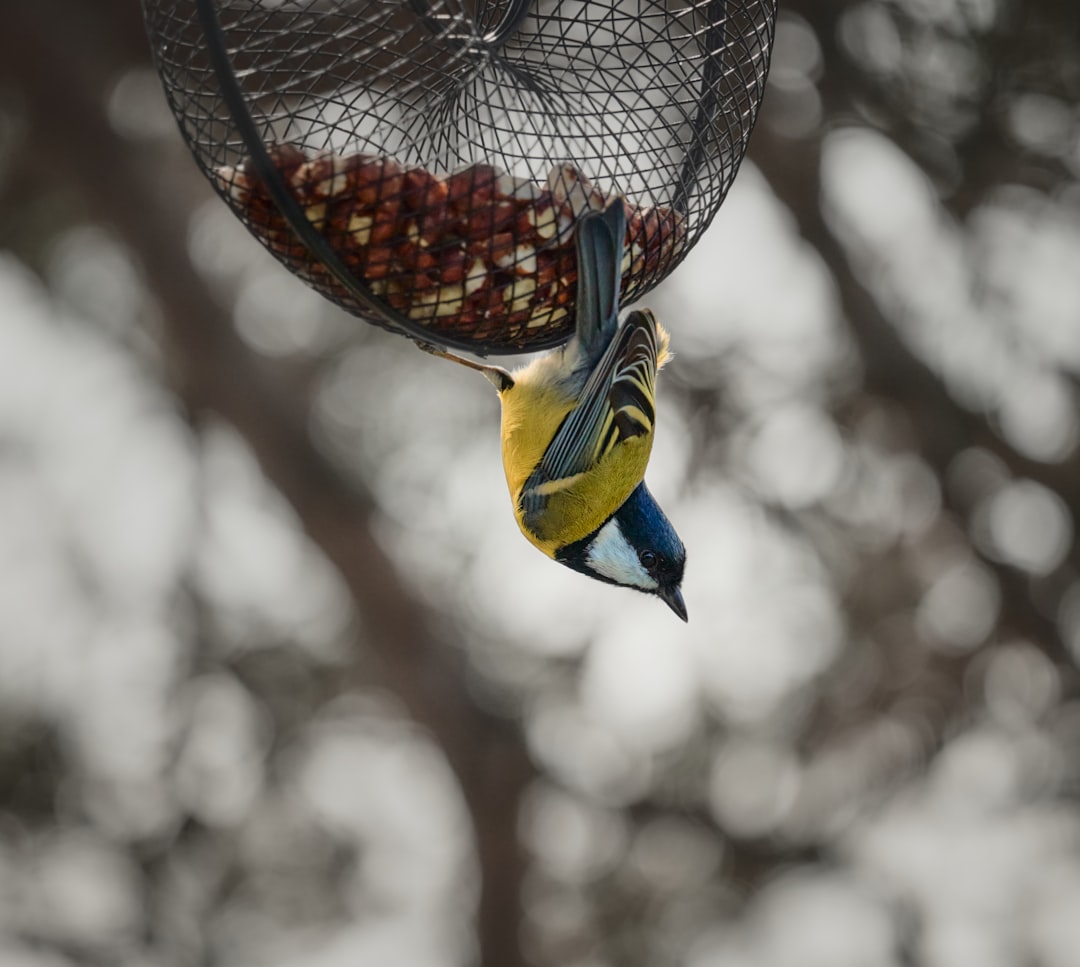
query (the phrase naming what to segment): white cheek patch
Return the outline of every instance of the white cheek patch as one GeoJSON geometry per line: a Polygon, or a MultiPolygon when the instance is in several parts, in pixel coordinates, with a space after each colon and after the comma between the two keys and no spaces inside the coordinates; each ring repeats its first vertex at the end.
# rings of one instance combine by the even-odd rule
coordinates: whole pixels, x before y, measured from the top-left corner
{"type": "Polygon", "coordinates": [[[587,563],[597,573],[618,583],[650,591],[657,589],[658,583],[641,565],[637,552],[626,540],[622,533],[617,520],[613,519],[602,527],[590,545],[587,554],[587,563]]]}

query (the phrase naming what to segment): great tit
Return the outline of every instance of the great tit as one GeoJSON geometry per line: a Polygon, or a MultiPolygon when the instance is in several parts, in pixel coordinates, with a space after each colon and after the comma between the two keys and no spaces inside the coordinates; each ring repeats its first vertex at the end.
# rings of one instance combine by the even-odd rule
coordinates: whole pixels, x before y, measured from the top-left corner
{"type": "Polygon", "coordinates": [[[628,311],[620,327],[618,308],[626,228],[624,204],[617,198],[603,209],[582,214],[575,229],[578,270],[575,334],[566,345],[510,372],[425,345],[424,350],[478,370],[493,383],[500,395],[503,463],[517,521],[528,540],[554,560],[601,581],[657,595],[685,622],[688,616],[680,587],[685,565],[685,546],[643,482],[655,432],[655,376],[668,357],[668,335],[648,309],[628,311]]]}

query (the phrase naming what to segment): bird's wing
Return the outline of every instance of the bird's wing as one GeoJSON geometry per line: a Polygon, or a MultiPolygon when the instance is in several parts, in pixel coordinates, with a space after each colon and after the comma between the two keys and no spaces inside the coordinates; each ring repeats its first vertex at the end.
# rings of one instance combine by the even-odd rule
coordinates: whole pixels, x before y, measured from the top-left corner
{"type": "Polygon", "coordinates": [[[589,212],[580,219],[575,232],[578,274],[576,301],[576,332],[584,357],[594,363],[610,342],[617,327],[626,227],[626,216],[621,198],[615,198],[604,211],[589,212]]]}
{"type": "Polygon", "coordinates": [[[587,380],[578,406],[570,412],[556,432],[539,464],[526,482],[521,495],[521,509],[527,518],[542,511],[546,498],[558,489],[558,483],[586,472],[595,466],[620,443],[652,432],[655,418],[655,383],[657,371],[666,351],[666,336],[659,330],[654,317],[648,310],[638,310],[630,313],[587,380]]]}

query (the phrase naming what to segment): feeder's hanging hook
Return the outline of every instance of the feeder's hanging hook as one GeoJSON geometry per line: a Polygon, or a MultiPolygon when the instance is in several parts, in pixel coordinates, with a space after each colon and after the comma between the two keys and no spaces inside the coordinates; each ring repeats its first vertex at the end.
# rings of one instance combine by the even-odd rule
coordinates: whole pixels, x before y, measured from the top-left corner
{"type": "MultiPolygon", "coordinates": [[[[480,39],[485,49],[497,52],[518,29],[529,12],[530,0],[511,0],[498,25],[480,39]]],[[[410,5],[418,17],[433,34],[453,46],[471,47],[477,39],[471,35],[461,37],[447,30],[447,26],[460,18],[436,15],[429,0],[409,0],[410,5]]]]}

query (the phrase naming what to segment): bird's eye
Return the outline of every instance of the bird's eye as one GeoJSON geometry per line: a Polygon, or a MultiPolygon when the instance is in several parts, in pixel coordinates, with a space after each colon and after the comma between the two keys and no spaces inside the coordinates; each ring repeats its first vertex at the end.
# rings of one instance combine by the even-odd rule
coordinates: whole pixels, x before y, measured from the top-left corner
{"type": "Polygon", "coordinates": [[[639,559],[643,567],[647,570],[651,571],[657,566],[657,555],[653,552],[649,550],[645,550],[639,553],[639,559]]]}

